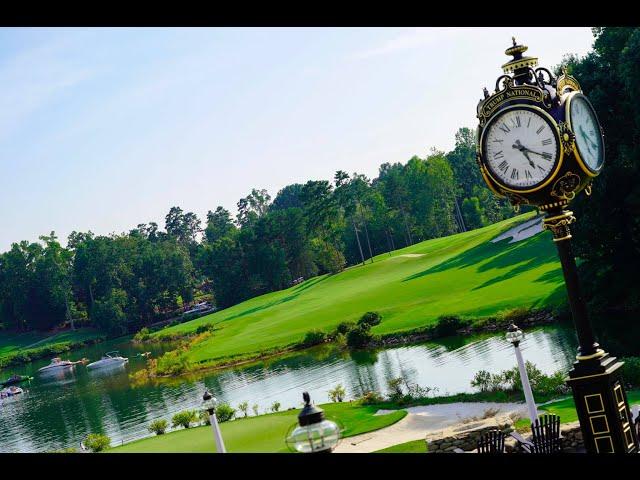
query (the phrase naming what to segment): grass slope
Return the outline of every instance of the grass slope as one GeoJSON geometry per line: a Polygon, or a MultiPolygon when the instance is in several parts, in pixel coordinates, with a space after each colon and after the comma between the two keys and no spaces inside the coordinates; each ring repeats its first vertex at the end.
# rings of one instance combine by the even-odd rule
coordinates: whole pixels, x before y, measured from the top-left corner
{"type": "Polygon", "coordinates": [[[0,332],[0,357],[12,353],[29,348],[38,348],[65,342],[76,343],[96,338],[102,336],[96,329],[78,329],[74,331],[69,330],[53,335],[42,332],[28,332],[24,333],[0,332]]]}
{"type": "MultiPolygon", "coordinates": [[[[297,422],[297,416],[300,410],[290,410],[285,412],[244,418],[221,424],[221,430],[227,451],[239,453],[272,452],[289,452],[284,441],[290,427],[297,422]]],[[[140,440],[110,449],[107,453],[163,453],[216,452],[211,426],[202,426],[173,432],[140,440]]],[[[343,426],[346,437],[368,432],[388,426],[405,417],[407,411],[400,411],[378,416],[373,415],[379,408],[371,406],[361,406],[349,403],[322,404],[327,417],[337,421],[343,426]]]]}
{"type": "Polygon", "coordinates": [[[379,450],[373,453],[427,453],[427,448],[425,439],[420,439],[399,444],[379,450]]]}
{"type": "Polygon", "coordinates": [[[374,328],[374,333],[389,333],[409,330],[429,324],[444,314],[457,314],[475,318],[492,315],[503,309],[519,306],[540,307],[564,301],[561,272],[554,245],[548,233],[544,232],[514,245],[504,241],[493,244],[488,241],[503,231],[534,216],[529,213],[481,229],[423,242],[394,252],[377,256],[373,263],[351,267],[340,274],[313,278],[295,287],[254,298],[229,308],[195,320],[161,330],[156,334],[193,331],[200,325],[212,323],[218,328],[212,337],[194,346],[189,353],[190,360],[204,363],[228,357],[246,355],[289,345],[301,341],[307,331],[317,328],[329,331],[342,321],[356,320],[366,311],[379,311],[383,317],[382,324],[374,328]]]}

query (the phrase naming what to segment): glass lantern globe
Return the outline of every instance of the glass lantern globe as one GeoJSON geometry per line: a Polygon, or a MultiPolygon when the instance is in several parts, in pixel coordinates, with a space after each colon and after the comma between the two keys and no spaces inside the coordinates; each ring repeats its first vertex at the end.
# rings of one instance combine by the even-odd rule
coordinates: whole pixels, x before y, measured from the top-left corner
{"type": "Polygon", "coordinates": [[[519,344],[519,342],[524,338],[524,334],[514,323],[508,328],[506,336],[506,340],[515,345],[519,344]]]}
{"type": "Polygon", "coordinates": [[[287,444],[296,451],[302,453],[314,453],[333,450],[338,443],[340,438],[340,431],[339,426],[334,422],[326,419],[320,422],[304,426],[297,426],[291,433],[287,439],[287,444]]]}
{"type": "Polygon", "coordinates": [[[211,395],[208,390],[206,390],[203,396],[203,401],[202,405],[204,410],[208,411],[210,415],[214,412],[216,407],[218,403],[216,398],[211,395]]]}
{"type": "Polygon", "coordinates": [[[304,392],[303,397],[305,404],[298,417],[298,425],[293,425],[290,430],[286,438],[286,443],[291,451],[303,453],[318,453],[322,452],[329,453],[334,449],[340,440],[341,428],[336,422],[326,419],[323,410],[312,405],[308,392],[304,392]]]}

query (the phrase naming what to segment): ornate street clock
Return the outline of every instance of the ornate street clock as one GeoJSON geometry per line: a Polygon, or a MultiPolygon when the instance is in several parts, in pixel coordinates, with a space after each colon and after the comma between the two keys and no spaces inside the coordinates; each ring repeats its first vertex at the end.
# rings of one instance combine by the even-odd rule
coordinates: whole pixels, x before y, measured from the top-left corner
{"type": "Polygon", "coordinates": [[[561,263],[573,318],[579,342],[578,354],[567,381],[572,389],[587,451],[594,453],[615,452],[638,452],[639,447],[620,373],[623,363],[603,350],[595,340],[580,289],[575,261],[571,248],[570,225],[577,220],[566,207],[582,190],[589,196],[592,182],[602,170],[605,157],[604,136],[594,108],[581,89],[579,82],[565,71],[556,79],[548,69],[538,67],[538,58],[523,56],[529,47],[518,45],[513,38],[513,45],[504,52],[513,58],[502,66],[504,74],[497,78],[493,95],[484,88],[484,97],[476,107],[479,124],[477,140],[477,159],[484,180],[495,194],[507,198],[516,209],[521,205],[531,205],[546,213],[542,226],[552,232],[561,263]]]}

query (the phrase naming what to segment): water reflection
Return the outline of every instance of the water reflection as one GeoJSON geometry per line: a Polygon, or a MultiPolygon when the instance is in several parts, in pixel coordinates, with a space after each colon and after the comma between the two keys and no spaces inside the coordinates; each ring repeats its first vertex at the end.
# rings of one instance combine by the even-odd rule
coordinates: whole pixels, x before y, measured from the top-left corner
{"type": "MultiPolygon", "coordinates": [[[[178,411],[190,408],[200,408],[201,396],[206,387],[219,398],[235,406],[243,401],[258,405],[260,412],[267,411],[274,401],[280,401],[282,410],[300,406],[300,393],[307,389],[318,403],[328,402],[328,391],[341,382],[350,398],[372,390],[386,392],[389,378],[401,376],[424,387],[437,387],[439,394],[471,391],[470,381],[476,371],[484,369],[494,373],[515,365],[512,347],[499,335],[484,334],[374,351],[346,352],[324,347],[299,354],[241,368],[215,372],[156,384],[132,385],[128,375],[144,367],[145,360],[135,357],[136,353],[151,348],[154,358],[173,346],[161,345],[146,348],[123,342],[92,347],[74,353],[74,357],[100,358],[104,350],[117,349],[130,358],[130,363],[113,368],[88,371],[84,365],[48,376],[37,375],[21,396],[0,403],[0,452],[47,451],[76,446],[87,434],[101,432],[111,436],[113,445],[150,435],[146,427],[153,419],[164,418],[168,420],[178,411]]],[[[569,328],[555,326],[530,330],[522,343],[523,356],[547,373],[569,367],[575,355],[575,336],[569,328]]],[[[16,374],[30,375],[49,361],[41,361],[25,367],[16,374]]]]}

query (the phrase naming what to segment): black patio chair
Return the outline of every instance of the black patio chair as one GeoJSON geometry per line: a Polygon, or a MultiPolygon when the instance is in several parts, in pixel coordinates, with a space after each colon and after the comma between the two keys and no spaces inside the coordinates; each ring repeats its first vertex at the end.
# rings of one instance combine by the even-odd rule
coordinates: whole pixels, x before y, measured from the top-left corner
{"type": "Polygon", "coordinates": [[[503,432],[497,429],[495,430],[491,430],[487,432],[480,437],[477,442],[477,453],[504,453],[505,449],[505,436],[503,432]]]}
{"type": "Polygon", "coordinates": [[[529,453],[557,453],[562,451],[562,437],[560,434],[560,417],[552,414],[547,414],[539,417],[531,426],[532,436],[531,441],[525,439],[516,432],[511,433],[511,436],[516,439],[524,452],[529,453]]]}

